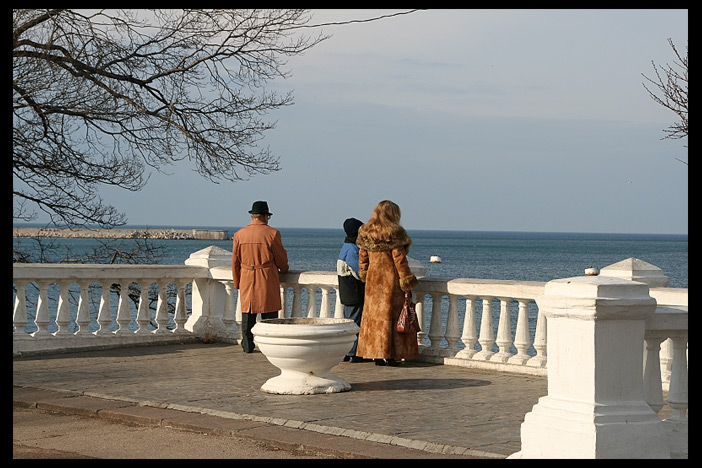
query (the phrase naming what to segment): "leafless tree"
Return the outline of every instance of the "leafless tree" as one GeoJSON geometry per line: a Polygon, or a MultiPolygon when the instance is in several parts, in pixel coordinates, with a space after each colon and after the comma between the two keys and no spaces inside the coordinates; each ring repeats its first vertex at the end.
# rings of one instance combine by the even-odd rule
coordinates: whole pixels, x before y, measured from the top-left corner
{"type": "MultiPolygon", "coordinates": [[[[688,134],[688,61],[687,46],[684,58],[682,57],[670,37],[668,41],[677,59],[672,65],[658,66],[652,61],[653,68],[656,75],[655,80],[642,74],[645,79],[658,89],[653,91],[647,87],[645,81],[643,85],[650,97],[657,103],[677,114],[679,120],[663,131],[667,134],[662,138],[679,139],[686,138],[688,134]]],[[[688,162],[677,159],[685,164],[688,162]]]]}
{"type": "Polygon", "coordinates": [[[34,206],[50,215],[52,223],[74,225],[96,224],[105,228],[125,224],[125,216],[98,196],[98,186],[105,183],[136,192],[146,184],[145,166],[160,170],[182,159],[191,159],[200,175],[216,183],[222,180],[234,181],[279,170],[278,158],[258,145],[264,132],[275,125],[263,119],[272,110],[292,103],[292,95],[270,92],[264,87],[270,80],[287,76],[286,58],[300,54],[327,37],[320,35],[311,37],[299,32],[312,16],[305,10],[124,10],[14,9],[13,16],[13,218],[27,222],[35,216],[34,206]]]}

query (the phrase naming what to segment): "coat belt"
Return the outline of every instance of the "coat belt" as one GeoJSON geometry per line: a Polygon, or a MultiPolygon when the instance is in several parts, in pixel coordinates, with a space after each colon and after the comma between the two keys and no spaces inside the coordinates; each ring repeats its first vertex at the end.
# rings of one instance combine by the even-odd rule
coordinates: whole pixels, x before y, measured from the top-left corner
{"type": "Polygon", "coordinates": [[[246,268],[248,271],[249,269],[252,271],[256,270],[271,267],[269,266],[274,266],[274,262],[267,262],[260,265],[243,265],[242,263],[242,268],[246,268]]]}

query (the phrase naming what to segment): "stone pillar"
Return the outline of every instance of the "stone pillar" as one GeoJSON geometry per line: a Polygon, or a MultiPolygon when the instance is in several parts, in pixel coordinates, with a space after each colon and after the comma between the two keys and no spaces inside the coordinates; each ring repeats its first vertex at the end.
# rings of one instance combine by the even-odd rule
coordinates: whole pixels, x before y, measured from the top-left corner
{"type": "Polygon", "coordinates": [[[234,332],[226,327],[224,321],[224,310],[227,305],[227,294],[224,285],[219,282],[223,279],[212,272],[223,273],[231,281],[231,253],[216,246],[210,246],[190,255],[185,261],[185,265],[207,267],[210,271],[210,278],[199,278],[194,280],[192,284],[192,312],[185,324],[185,329],[199,337],[210,338],[226,341],[231,340],[234,332]]]}
{"type": "Polygon", "coordinates": [[[522,449],[510,458],[670,458],[665,429],[658,417],[643,399],[643,362],[642,345],[644,341],[645,319],[655,312],[656,301],[649,296],[647,284],[617,278],[584,276],[550,281],[545,287],[544,296],[536,301],[547,318],[548,374],[548,395],[541,399],[526,416],[521,428],[522,449]]]}

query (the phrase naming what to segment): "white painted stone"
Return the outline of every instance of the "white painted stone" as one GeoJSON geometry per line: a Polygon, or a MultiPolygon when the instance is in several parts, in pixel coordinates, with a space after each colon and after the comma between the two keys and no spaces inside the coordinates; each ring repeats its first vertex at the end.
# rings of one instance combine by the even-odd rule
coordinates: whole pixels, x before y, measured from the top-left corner
{"type": "Polygon", "coordinates": [[[665,276],[662,270],[656,266],[642,260],[631,257],[603,268],[599,271],[601,276],[627,279],[633,281],[642,282],[647,284],[651,287],[666,287],[669,283],[669,277],[665,276]]]}
{"type": "Polygon", "coordinates": [[[212,245],[191,254],[188,259],[183,262],[187,265],[198,266],[204,266],[208,268],[227,266],[228,265],[231,269],[231,259],[232,254],[231,252],[216,246],[212,245]]]}
{"type": "Polygon", "coordinates": [[[280,375],[269,379],[260,389],[265,392],[279,394],[306,394],[335,393],[350,390],[351,386],[345,380],[330,373],[332,367],[341,362],[344,356],[351,348],[359,328],[352,320],[332,318],[281,318],[259,321],[252,329],[255,344],[271,363],[280,369],[280,375]]]}
{"type": "Polygon", "coordinates": [[[412,273],[418,278],[426,276],[427,271],[427,267],[423,266],[419,261],[411,257],[407,256],[408,264],[412,273]]]}
{"type": "Polygon", "coordinates": [[[656,414],[643,400],[642,347],[646,319],[653,314],[657,302],[648,295],[648,285],[600,275],[561,279],[547,283],[543,297],[536,301],[547,318],[548,374],[548,395],[542,398],[526,416],[521,428],[522,449],[510,458],[669,458],[670,454],[663,425],[656,414]]]}

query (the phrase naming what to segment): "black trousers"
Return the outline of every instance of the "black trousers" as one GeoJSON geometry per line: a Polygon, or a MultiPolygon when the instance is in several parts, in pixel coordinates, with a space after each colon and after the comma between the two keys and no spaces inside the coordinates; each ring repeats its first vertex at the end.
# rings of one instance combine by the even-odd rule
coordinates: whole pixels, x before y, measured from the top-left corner
{"type": "MultiPolygon", "coordinates": [[[[362,315],[363,307],[363,303],[352,305],[353,306],[345,305],[343,307],[343,314],[345,318],[354,320],[355,323],[360,327],[362,315]]],[[[350,350],[347,354],[348,357],[356,356],[356,352],[358,340],[358,335],[356,335],[356,339],[353,344],[352,348],[350,350]]]]}
{"type": "Polygon", "coordinates": [[[273,312],[263,313],[258,314],[256,313],[242,313],[242,319],[241,323],[242,327],[242,342],[241,342],[244,352],[249,353],[253,352],[254,348],[254,339],[251,330],[256,323],[258,315],[261,315],[261,320],[278,318],[278,311],[273,312]]]}

